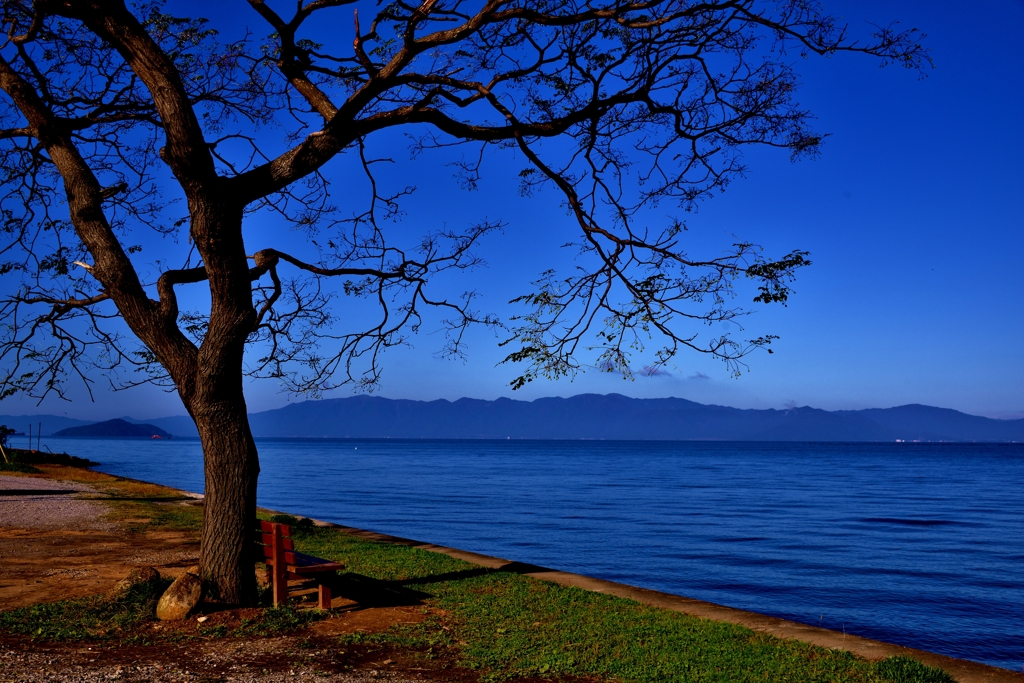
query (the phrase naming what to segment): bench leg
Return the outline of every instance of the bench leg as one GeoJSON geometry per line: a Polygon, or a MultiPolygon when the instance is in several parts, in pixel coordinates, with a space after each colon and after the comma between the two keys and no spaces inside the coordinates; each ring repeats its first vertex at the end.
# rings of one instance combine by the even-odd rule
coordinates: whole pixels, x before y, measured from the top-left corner
{"type": "Polygon", "coordinates": [[[330,610],[332,597],[330,587],[324,583],[319,583],[318,585],[319,609],[324,610],[330,610]]]}
{"type": "Polygon", "coordinates": [[[287,573],[284,567],[276,563],[273,566],[273,607],[288,606],[288,592],[287,573]]]}
{"type": "Polygon", "coordinates": [[[287,606],[288,600],[287,570],[285,564],[285,554],[283,533],[281,524],[274,524],[271,539],[271,544],[273,559],[273,601],[274,607],[287,606]]]}

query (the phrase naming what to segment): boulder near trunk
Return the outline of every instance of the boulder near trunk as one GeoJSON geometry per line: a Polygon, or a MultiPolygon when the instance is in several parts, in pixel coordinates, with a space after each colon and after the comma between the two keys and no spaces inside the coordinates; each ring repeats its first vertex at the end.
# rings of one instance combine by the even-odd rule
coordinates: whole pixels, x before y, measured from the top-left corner
{"type": "Polygon", "coordinates": [[[202,598],[203,590],[203,584],[198,574],[198,568],[191,568],[175,580],[164,593],[157,604],[156,614],[158,619],[166,621],[183,619],[198,606],[202,598]]]}

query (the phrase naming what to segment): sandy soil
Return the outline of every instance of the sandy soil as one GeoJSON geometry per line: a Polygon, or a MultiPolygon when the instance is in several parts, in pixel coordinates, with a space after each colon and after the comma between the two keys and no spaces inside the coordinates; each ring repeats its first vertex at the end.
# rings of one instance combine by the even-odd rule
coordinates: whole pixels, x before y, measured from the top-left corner
{"type": "Polygon", "coordinates": [[[198,544],[180,533],[157,532],[138,539],[139,534],[71,530],[0,528],[0,605],[5,609],[105,592],[134,567],[153,566],[164,575],[175,576],[198,560],[198,544]]]}
{"type": "MultiPolygon", "coordinates": [[[[363,605],[343,597],[334,597],[331,616],[293,635],[270,638],[215,638],[141,646],[99,643],[46,643],[22,637],[0,635],[0,682],[184,681],[206,683],[217,681],[275,682],[309,680],[344,683],[433,681],[478,682],[479,676],[438,658],[425,663],[417,654],[374,644],[339,647],[339,635],[382,632],[397,624],[414,624],[433,613],[420,605],[384,606],[363,605]]],[[[107,592],[134,567],[151,566],[167,577],[175,577],[198,561],[198,540],[186,533],[154,530],[128,530],[127,525],[147,520],[110,521],[105,503],[82,497],[96,495],[114,479],[101,473],[44,465],[45,475],[0,475],[0,610],[107,592]]],[[[204,612],[179,622],[157,622],[147,626],[152,635],[200,634],[199,616],[203,617],[202,629],[217,626],[235,627],[257,610],[223,609],[207,604],[204,612]]],[[[293,600],[303,598],[302,591],[292,592],[293,600]]],[[[306,597],[312,602],[315,587],[306,597]]]]}
{"type": "MultiPolygon", "coordinates": [[[[415,653],[373,644],[339,646],[338,635],[381,632],[396,624],[416,623],[432,613],[421,605],[364,605],[343,597],[334,597],[331,616],[298,633],[286,637],[246,639],[222,638],[147,646],[41,643],[18,637],[0,636],[0,683],[7,681],[290,681],[310,679],[354,683],[377,680],[398,683],[427,680],[478,683],[479,675],[441,659],[426,660],[415,653]]],[[[198,540],[186,533],[156,530],[137,524],[131,532],[126,525],[147,520],[110,520],[103,502],[86,498],[114,481],[109,475],[59,466],[42,466],[44,475],[0,475],[0,610],[105,592],[135,567],[152,566],[166,577],[175,577],[198,560],[198,540]]],[[[563,584],[625,597],[658,607],[737,624],[785,638],[794,638],[825,647],[844,648],[871,660],[902,653],[947,670],[964,683],[1021,683],[1022,674],[869,640],[680,597],[490,557],[349,528],[347,532],[378,540],[412,545],[480,564],[563,584]]],[[[204,613],[204,626],[237,626],[252,610],[223,610],[204,613]]],[[[181,622],[155,623],[147,627],[153,631],[196,632],[200,627],[194,617],[181,622]]],[[[570,683],[546,679],[516,679],[516,683],[570,683]]],[[[312,604],[314,588],[307,596],[312,604]]]]}
{"type": "Polygon", "coordinates": [[[84,494],[98,494],[97,489],[87,483],[30,476],[0,475],[0,575],[0,608],[5,609],[104,592],[135,567],[152,566],[165,575],[175,576],[198,560],[198,542],[182,533],[159,531],[147,533],[129,533],[116,523],[103,519],[109,509],[102,502],[80,498],[84,494]]]}

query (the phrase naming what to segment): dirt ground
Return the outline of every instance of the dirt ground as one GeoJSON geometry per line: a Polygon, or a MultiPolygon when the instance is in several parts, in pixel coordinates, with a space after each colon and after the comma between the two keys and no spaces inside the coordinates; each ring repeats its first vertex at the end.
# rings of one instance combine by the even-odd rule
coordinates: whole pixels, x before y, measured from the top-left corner
{"type": "MultiPolygon", "coordinates": [[[[185,642],[164,642],[154,645],[105,644],[96,642],[67,644],[39,642],[24,638],[0,636],[0,681],[157,681],[251,681],[306,680],[350,682],[370,680],[405,681],[477,681],[479,677],[442,659],[426,661],[412,652],[373,644],[339,645],[338,636],[350,633],[376,633],[398,623],[415,623],[427,615],[412,607],[342,610],[295,634],[273,637],[191,639],[185,642]]],[[[204,629],[218,626],[237,627],[243,619],[254,616],[257,610],[237,609],[195,615],[205,617],[204,629]]],[[[180,622],[154,623],[148,630],[172,637],[176,633],[194,635],[199,631],[196,616],[180,622]]]]}
{"type": "Polygon", "coordinates": [[[175,576],[198,561],[198,545],[184,534],[175,532],[159,532],[129,535],[112,532],[65,530],[45,530],[1,527],[0,535],[0,607],[7,609],[106,592],[133,567],[152,566],[166,576],[175,576]]]}
{"type": "MultiPolygon", "coordinates": [[[[251,614],[249,610],[219,610],[207,604],[206,612],[179,622],[150,623],[151,635],[190,635],[187,640],[142,646],[119,643],[44,643],[25,638],[0,635],[0,682],[89,681],[291,681],[308,679],[349,683],[378,680],[399,683],[428,680],[478,683],[480,674],[459,668],[450,653],[421,653],[373,643],[371,638],[342,646],[339,636],[357,633],[369,634],[443,615],[423,605],[361,604],[338,594],[333,600],[330,616],[292,634],[278,637],[232,638],[203,638],[197,617],[203,617],[202,628],[223,625],[230,631],[251,614]]],[[[199,546],[196,535],[146,526],[147,520],[112,516],[97,495],[111,496],[113,476],[82,469],[42,465],[43,475],[0,475],[0,610],[105,592],[136,567],[153,567],[170,579],[197,563],[199,546]]],[[[557,571],[366,532],[348,530],[361,536],[422,547],[485,566],[525,574],[536,578],[636,600],[657,607],[741,625],[776,636],[845,649],[872,661],[900,653],[948,670],[962,683],[1020,683],[1024,678],[1017,673],[694,600],[557,571]]],[[[185,494],[146,483],[120,479],[139,490],[158,490],[176,505],[198,505],[185,494]]],[[[514,683],[582,683],[580,679],[515,679],[514,683]]],[[[312,608],[315,588],[304,595],[312,608]]]]}
{"type": "Polygon", "coordinates": [[[142,521],[127,519],[115,521],[104,519],[110,509],[101,501],[86,498],[102,494],[97,485],[107,484],[115,478],[86,470],[43,465],[44,475],[0,475],[0,610],[105,592],[132,568],[150,566],[167,576],[176,576],[198,560],[198,542],[184,533],[155,530],[142,533],[127,531],[127,524],[142,521]]]}
{"type": "MultiPolygon", "coordinates": [[[[281,681],[310,680],[358,683],[365,681],[479,681],[479,674],[460,668],[443,654],[429,656],[372,643],[340,646],[339,635],[382,632],[397,624],[414,624],[438,613],[422,605],[374,606],[335,596],[330,616],[292,635],[274,637],[190,639],[181,643],[163,642],[157,645],[127,645],[123,643],[48,643],[17,636],[0,636],[0,682],[71,681],[281,681]]],[[[94,497],[110,493],[111,477],[93,471],[43,465],[44,475],[0,474],[0,610],[107,592],[134,567],[153,567],[170,579],[197,563],[199,546],[194,534],[146,528],[144,519],[110,519],[108,506],[94,497]]],[[[154,622],[147,627],[153,635],[200,634],[199,617],[203,617],[202,629],[223,625],[231,630],[257,610],[221,609],[207,604],[205,611],[179,622],[154,622]]]]}

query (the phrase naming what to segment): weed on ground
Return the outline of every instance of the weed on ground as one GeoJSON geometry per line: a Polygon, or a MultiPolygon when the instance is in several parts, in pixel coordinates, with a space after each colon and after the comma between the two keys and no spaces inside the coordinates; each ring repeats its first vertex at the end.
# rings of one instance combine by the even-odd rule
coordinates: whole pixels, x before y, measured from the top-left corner
{"type": "Polygon", "coordinates": [[[101,595],[41,604],[0,612],[0,632],[15,635],[25,635],[37,639],[52,641],[102,640],[131,635],[144,625],[154,621],[156,602],[169,584],[169,580],[135,585],[123,595],[116,597],[101,595]]]}
{"type": "Polygon", "coordinates": [[[41,474],[43,471],[31,465],[19,462],[11,462],[0,462],[0,472],[17,473],[24,473],[41,474]]]}
{"type": "Polygon", "coordinates": [[[39,465],[44,464],[78,468],[86,468],[100,464],[87,459],[70,455],[66,453],[55,453],[47,451],[12,448],[4,447],[5,460],[11,463],[19,463],[27,465],[39,465]]]}

